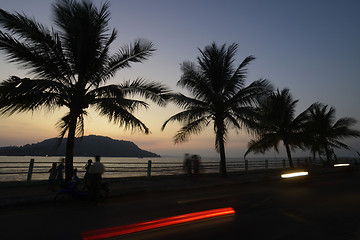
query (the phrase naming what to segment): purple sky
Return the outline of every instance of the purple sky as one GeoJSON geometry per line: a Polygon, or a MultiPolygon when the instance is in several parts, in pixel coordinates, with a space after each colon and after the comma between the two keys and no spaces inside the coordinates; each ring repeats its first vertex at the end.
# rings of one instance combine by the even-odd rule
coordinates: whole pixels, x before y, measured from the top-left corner
{"type": "MultiPolygon", "coordinates": [[[[185,60],[195,61],[199,53],[197,48],[203,48],[214,41],[219,44],[239,43],[239,49],[236,58],[239,62],[249,55],[253,55],[257,58],[249,67],[248,83],[261,78],[267,78],[278,88],[289,88],[294,98],[299,100],[296,111],[301,112],[316,101],[335,107],[337,117],[352,117],[359,120],[360,88],[360,1],[354,1],[249,1],[214,1],[124,0],[118,1],[112,0],[110,4],[111,8],[111,25],[118,30],[118,37],[112,47],[113,51],[137,38],[145,38],[153,42],[158,50],[150,59],[142,64],[136,64],[131,69],[119,72],[109,83],[140,77],[164,83],[175,90],[180,91],[175,85],[180,76],[180,64],[185,60]]],[[[127,133],[123,130],[92,113],[85,126],[86,134],[96,134],[133,141],[143,148],[154,151],[162,155],[179,155],[188,150],[202,154],[217,155],[213,150],[214,138],[210,128],[200,136],[194,136],[189,143],[178,146],[172,145],[172,137],[180,126],[174,125],[161,132],[160,127],[167,118],[179,110],[170,104],[166,109],[152,108],[139,114],[153,133],[148,136],[127,133]]],[[[15,115],[11,117],[0,117],[0,146],[21,145],[58,136],[54,125],[61,114],[39,112],[41,113],[15,115]]],[[[51,1],[31,0],[13,0],[0,4],[3,10],[23,12],[49,27],[51,26],[51,1]]],[[[227,151],[230,156],[242,156],[250,138],[244,131],[239,134],[232,134],[229,140],[227,151]]],[[[26,73],[13,64],[6,63],[4,57],[0,54],[0,81],[12,75],[26,76],[26,73]]],[[[360,152],[360,139],[345,141],[360,152]]],[[[342,153],[353,156],[355,151],[342,153]]],[[[360,123],[354,127],[360,130],[360,123]]],[[[98,6],[102,1],[94,1],[98,6]]],[[[268,155],[275,156],[272,150],[268,155]]]]}

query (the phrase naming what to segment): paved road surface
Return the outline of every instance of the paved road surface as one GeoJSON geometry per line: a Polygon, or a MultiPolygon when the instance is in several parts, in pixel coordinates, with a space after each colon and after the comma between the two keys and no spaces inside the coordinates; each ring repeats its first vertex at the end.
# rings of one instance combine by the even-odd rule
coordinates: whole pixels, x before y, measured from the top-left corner
{"type": "Polygon", "coordinates": [[[141,222],[193,212],[225,207],[233,207],[236,212],[235,216],[164,228],[120,237],[116,237],[111,239],[268,239],[318,239],[337,240],[360,239],[360,176],[355,174],[349,175],[342,172],[338,174],[331,174],[314,177],[306,177],[301,180],[274,180],[265,182],[217,186],[206,188],[175,191],[139,193],[110,199],[105,203],[99,206],[86,202],[77,202],[63,207],[55,207],[47,203],[39,205],[19,206],[8,207],[1,210],[0,219],[0,229],[1,239],[81,239],[80,232],[141,222]]]}

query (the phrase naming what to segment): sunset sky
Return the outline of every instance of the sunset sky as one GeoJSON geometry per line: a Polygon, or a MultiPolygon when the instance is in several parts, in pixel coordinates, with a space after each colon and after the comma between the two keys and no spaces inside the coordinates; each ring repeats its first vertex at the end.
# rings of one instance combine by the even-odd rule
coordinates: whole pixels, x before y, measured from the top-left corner
{"type": "MultiPolygon", "coordinates": [[[[298,1],[276,0],[272,1],[262,0],[231,1],[193,0],[174,1],[168,0],[110,0],[111,27],[118,29],[118,37],[111,48],[114,53],[120,46],[130,43],[136,38],[144,38],[153,42],[157,50],[152,57],[140,64],[135,64],[129,69],[121,71],[107,83],[117,83],[139,77],[163,83],[175,91],[186,92],[175,86],[181,75],[180,64],[185,60],[195,61],[199,53],[198,48],[202,49],[215,41],[218,45],[235,43],[239,44],[236,60],[238,65],[246,56],[253,55],[257,58],[250,64],[247,84],[260,78],[267,78],[278,89],[288,88],[295,99],[299,99],[297,107],[298,114],[315,102],[321,102],[335,108],[337,118],[352,117],[360,121],[360,2],[356,0],[337,1],[307,0],[298,1]]],[[[189,142],[179,145],[174,145],[172,138],[181,125],[171,123],[162,133],[160,129],[164,121],[180,110],[170,103],[166,108],[152,106],[147,110],[142,110],[135,114],[150,128],[152,134],[146,135],[125,131],[105,118],[100,118],[96,112],[90,109],[85,124],[85,135],[94,134],[108,136],[115,139],[132,141],[142,148],[166,156],[181,155],[186,152],[197,153],[206,156],[217,156],[214,147],[215,137],[211,126],[201,135],[192,137],[189,142]]],[[[0,116],[0,146],[19,145],[38,142],[59,135],[54,125],[66,111],[65,107],[52,112],[41,111],[32,113],[7,116],[0,116]]],[[[52,24],[52,3],[57,1],[41,0],[12,0],[1,3],[0,8],[9,11],[23,12],[50,28],[52,24]]],[[[227,157],[242,157],[251,137],[245,131],[238,133],[231,131],[226,147],[227,157]]],[[[32,77],[17,65],[6,62],[4,55],[0,52],[0,82],[13,75],[32,77]]],[[[360,151],[360,139],[345,140],[356,151],[360,151]]],[[[336,151],[338,155],[355,156],[355,151],[336,151]]],[[[266,156],[274,157],[284,155],[269,151],[266,156]]],[[[97,6],[104,1],[94,1],[97,6]]],[[[360,130],[359,122],[354,128],[360,130]]]]}

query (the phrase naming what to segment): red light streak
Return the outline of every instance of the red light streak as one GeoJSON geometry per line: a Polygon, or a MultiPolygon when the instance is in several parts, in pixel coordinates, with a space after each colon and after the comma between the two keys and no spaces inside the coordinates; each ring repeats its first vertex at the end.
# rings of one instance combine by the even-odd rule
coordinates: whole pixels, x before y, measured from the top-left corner
{"type": "Polygon", "coordinates": [[[230,215],[234,215],[235,213],[234,209],[229,207],[230,208],[225,208],[209,210],[198,212],[185,214],[156,220],[140,223],[126,225],[114,227],[95,230],[84,232],[81,233],[83,240],[94,240],[106,238],[123,235],[131,233],[163,227],[172,225],[194,221],[216,217],[221,216],[230,215]]]}

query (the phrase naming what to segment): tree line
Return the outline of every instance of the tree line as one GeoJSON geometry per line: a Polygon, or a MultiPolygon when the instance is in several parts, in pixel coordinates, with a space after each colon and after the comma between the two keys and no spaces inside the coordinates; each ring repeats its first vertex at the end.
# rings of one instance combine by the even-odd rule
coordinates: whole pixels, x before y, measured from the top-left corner
{"type": "Polygon", "coordinates": [[[179,143],[189,140],[191,135],[200,133],[205,127],[212,126],[215,134],[215,149],[220,153],[220,166],[222,176],[227,176],[226,165],[225,145],[230,129],[246,129],[255,137],[250,142],[247,152],[262,153],[272,148],[277,150],[281,141],[285,146],[291,168],[292,165],[291,151],[297,148],[310,149],[313,155],[325,155],[329,162],[333,148],[350,148],[340,141],[345,137],[360,137],[360,132],[350,128],[356,121],[352,118],[341,118],[335,122],[335,111],[332,107],[316,102],[298,116],[294,116],[297,100],[293,100],[288,89],[276,90],[267,79],[259,79],[246,86],[247,66],[256,58],[252,56],[247,57],[237,66],[234,58],[238,48],[238,44],[220,45],[213,43],[200,50],[197,63],[186,61],[181,64],[181,76],[177,85],[189,91],[189,96],[174,92],[165,85],[140,78],[118,84],[105,85],[119,70],[131,67],[133,63],[142,62],[148,59],[155,50],[153,43],[143,39],[139,39],[121,48],[114,54],[110,54],[110,47],[117,37],[117,31],[109,28],[110,15],[108,2],[96,7],[90,1],[60,0],[53,5],[53,12],[55,28],[49,29],[34,19],[19,13],[11,13],[0,9],[0,49],[6,56],[8,61],[16,63],[29,70],[34,78],[22,78],[14,76],[0,83],[0,116],[42,109],[48,110],[65,107],[69,110],[57,123],[60,141],[67,133],[66,154],[66,179],[71,180],[73,169],[74,141],[76,136],[82,136],[84,132],[84,117],[88,114],[87,110],[90,106],[110,121],[126,129],[136,130],[148,134],[150,129],[133,114],[137,109],[150,107],[147,100],[164,107],[167,102],[172,102],[182,110],[165,121],[162,130],[171,122],[179,122],[183,125],[174,137],[174,142],[179,143]],[[135,100],[133,96],[139,96],[144,100],[135,100]]]}

